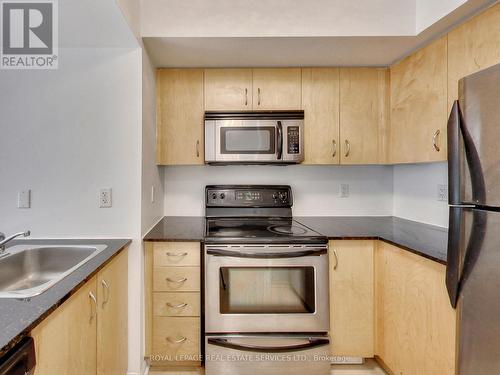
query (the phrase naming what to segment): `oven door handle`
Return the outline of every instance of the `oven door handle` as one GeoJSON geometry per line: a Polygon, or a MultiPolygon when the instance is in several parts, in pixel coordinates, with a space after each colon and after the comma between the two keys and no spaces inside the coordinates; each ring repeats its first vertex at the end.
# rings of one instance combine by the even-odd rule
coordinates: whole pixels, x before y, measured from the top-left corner
{"type": "Polygon", "coordinates": [[[252,253],[241,252],[224,250],[220,249],[208,249],[207,252],[208,255],[229,257],[242,258],[267,259],[292,258],[304,257],[313,256],[319,256],[327,253],[327,249],[305,250],[301,251],[283,252],[276,252],[268,253],[264,252],[252,253]]]}
{"type": "Polygon", "coordinates": [[[308,342],[303,344],[287,346],[265,346],[243,345],[231,342],[227,339],[220,339],[210,338],[207,340],[209,345],[210,344],[218,346],[242,351],[253,352],[277,353],[290,352],[301,351],[312,348],[322,346],[329,345],[329,339],[326,338],[322,339],[307,339],[308,342]]]}

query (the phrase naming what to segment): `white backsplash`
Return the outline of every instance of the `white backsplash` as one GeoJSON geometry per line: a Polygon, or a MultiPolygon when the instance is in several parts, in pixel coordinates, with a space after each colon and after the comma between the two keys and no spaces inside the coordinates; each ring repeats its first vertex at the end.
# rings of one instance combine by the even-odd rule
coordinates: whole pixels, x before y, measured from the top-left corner
{"type": "Polygon", "coordinates": [[[317,216],[392,215],[392,195],[393,179],[391,166],[192,166],[188,167],[165,167],[165,214],[176,216],[204,215],[204,189],[206,185],[213,184],[287,184],[292,186],[294,197],[293,213],[297,216],[317,216]],[[349,198],[339,198],[339,186],[342,182],[349,184],[349,198]]]}

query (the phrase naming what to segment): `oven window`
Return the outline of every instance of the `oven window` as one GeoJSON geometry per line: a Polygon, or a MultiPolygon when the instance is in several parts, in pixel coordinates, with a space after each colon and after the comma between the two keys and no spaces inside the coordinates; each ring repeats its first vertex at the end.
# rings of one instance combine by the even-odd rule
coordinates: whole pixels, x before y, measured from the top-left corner
{"type": "Polygon", "coordinates": [[[270,126],[268,127],[221,127],[221,151],[220,149],[221,154],[275,154],[275,127],[270,126]]]}
{"type": "Polygon", "coordinates": [[[222,314],[263,314],[278,313],[282,314],[293,313],[315,313],[315,276],[313,267],[221,267],[219,276],[220,298],[220,309],[222,314]]]}

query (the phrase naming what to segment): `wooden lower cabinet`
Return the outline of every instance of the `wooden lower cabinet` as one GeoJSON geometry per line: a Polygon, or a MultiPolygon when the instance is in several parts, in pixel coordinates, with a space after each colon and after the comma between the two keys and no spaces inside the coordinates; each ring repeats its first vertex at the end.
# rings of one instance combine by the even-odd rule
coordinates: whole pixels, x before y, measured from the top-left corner
{"type": "Polygon", "coordinates": [[[127,329],[127,304],[128,286],[127,265],[128,259],[126,250],[124,250],[104,268],[42,322],[32,330],[31,335],[35,341],[36,361],[35,375],[71,374],[76,375],[122,375],[126,373],[128,360],[127,329]],[[105,292],[101,291],[101,283],[105,279],[109,288],[105,292]]]}
{"type": "Polygon", "coordinates": [[[126,374],[128,365],[128,260],[127,251],[123,251],[114,260],[98,273],[97,278],[97,294],[98,308],[97,331],[97,375],[121,375],[126,374]]]}
{"type": "Polygon", "coordinates": [[[330,324],[331,354],[337,356],[360,357],[366,358],[374,356],[374,240],[340,240],[338,241],[330,241],[329,246],[330,274],[330,324]]]}
{"type": "Polygon", "coordinates": [[[146,358],[153,367],[184,366],[200,366],[201,328],[200,310],[201,298],[200,270],[201,247],[199,242],[145,242],[145,283],[146,305],[146,358]]]}
{"type": "Polygon", "coordinates": [[[31,335],[35,341],[36,361],[35,375],[43,375],[66,374],[83,375],[96,374],[97,364],[96,358],[97,350],[97,329],[96,306],[91,298],[92,294],[95,298],[97,294],[97,282],[95,276],[36,327],[32,330],[31,335]]]}
{"type": "Polygon", "coordinates": [[[375,258],[376,292],[376,355],[391,374],[404,375],[455,375],[455,359],[456,315],[449,302],[445,285],[445,266],[379,240],[375,258]]]}

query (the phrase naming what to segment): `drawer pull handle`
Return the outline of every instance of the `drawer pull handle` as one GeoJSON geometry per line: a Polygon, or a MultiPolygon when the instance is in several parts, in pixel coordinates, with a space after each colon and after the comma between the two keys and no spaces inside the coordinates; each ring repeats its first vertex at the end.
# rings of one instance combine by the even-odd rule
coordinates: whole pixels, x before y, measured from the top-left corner
{"type": "Polygon", "coordinates": [[[173,339],[170,337],[168,337],[165,339],[171,343],[175,344],[179,344],[184,342],[188,339],[187,338],[183,336],[179,339],[173,339]]]}
{"type": "Polygon", "coordinates": [[[440,148],[438,144],[437,143],[438,139],[437,139],[440,134],[440,130],[439,129],[434,133],[433,138],[433,145],[436,151],[439,152],[440,150],[440,148]]]}
{"type": "Polygon", "coordinates": [[[186,303],[181,303],[177,305],[173,305],[169,302],[166,303],[168,307],[176,309],[184,308],[185,307],[189,305],[186,303]]]}
{"type": "Polygon", "coordinates": [[[167,276],[166,281],[173,283],[182,283],[188,280],[186,279],[188,278],[184,278],[186,277],[176,280],[174,280],[168,277],[167,276]]]}
{"type": "Polygon", "coordinates": [[[187,256],[188,254],[187,252],[179,253],[166,252],[166,255],[170,257],[180,257],[187,256]]]}

